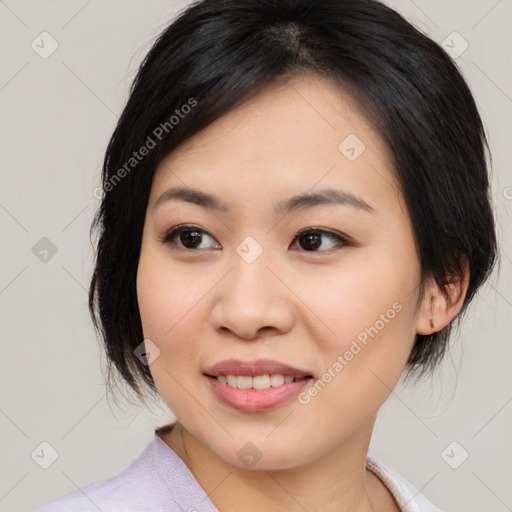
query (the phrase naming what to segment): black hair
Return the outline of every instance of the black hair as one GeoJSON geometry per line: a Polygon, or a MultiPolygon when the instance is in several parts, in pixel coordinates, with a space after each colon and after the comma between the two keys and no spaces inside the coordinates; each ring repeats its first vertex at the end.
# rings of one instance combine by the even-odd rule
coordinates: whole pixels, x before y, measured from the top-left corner
{"type": "MultiPolygon", "coordinates": [[[[131,88],[129,98],[107,147],[102,173],[103,193],[93,226],[99,232],[96,259],[89,295],[89,305],[93,320],[102,337],[111,370],[115,370],[140,396],[145,385],[156,391],[148,366],[135,357],[134,350],[144,340],[137,300],[136,279],[146,209],[155,170],[163,158],[196,133],[277,81],[304,74],[328,78],[355,96],[388,147],[412,223],[422,271],[422,282],[432,277],[443,289],[469,265],[470,279],[460,316],[493,268],[497,250],[487,168],[487,140],[474,99],[462,75],[443,49],[393,10],[377,0],[200,0],[188,5],[160,35],[142,63],[131,88]],[[152,145],[143,158],[138,149],[152,145]]],[[[433,369],[445,354],[452,323],[431,335],[417,335],[407,365],[408,373],[421,374],[433,369]]]]}

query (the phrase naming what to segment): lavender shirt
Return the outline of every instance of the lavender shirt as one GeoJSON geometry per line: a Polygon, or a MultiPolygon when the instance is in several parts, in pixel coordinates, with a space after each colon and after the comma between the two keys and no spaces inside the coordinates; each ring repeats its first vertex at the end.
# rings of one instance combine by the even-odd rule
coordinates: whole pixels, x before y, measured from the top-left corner
{"type": "MultiPolygon", "coordinates": [[[[41,508],[36,512],[194,512],[219,512],[184,463],[156,434],[154,439],[149,443],[141,455],[126,469],[111,479],[90,485],[63,497],[41,508]]],[[[397,502],[401,512],[440,512],[405,479],[371,457],[367,457],[367,466],[386,486],[397,502]]]]}

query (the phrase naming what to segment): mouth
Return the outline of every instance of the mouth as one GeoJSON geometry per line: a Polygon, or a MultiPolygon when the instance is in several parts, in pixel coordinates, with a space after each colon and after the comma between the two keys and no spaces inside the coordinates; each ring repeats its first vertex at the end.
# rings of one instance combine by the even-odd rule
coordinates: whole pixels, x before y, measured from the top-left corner
{"type": "Polygon", "coordinates": [[[225,404],[244,412],[258,412],[274,408],[282,404],[298,393],[313,377],[311,373],[277,361],[265,360],[246,361],[231,359],[218,363],[204,372],[205,377],[209,379],[214,394],[225,404]]]}

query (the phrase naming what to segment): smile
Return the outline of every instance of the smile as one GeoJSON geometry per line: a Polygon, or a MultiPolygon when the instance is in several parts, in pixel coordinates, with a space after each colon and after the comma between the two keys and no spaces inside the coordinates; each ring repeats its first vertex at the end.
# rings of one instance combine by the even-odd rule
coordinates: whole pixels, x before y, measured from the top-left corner
{"type": "Polygon", "coordinates": [[[279,407],[299,393],[312,378],[311,374],[305,371],[277,361],[263,359],[250,361],[232,359],[219,362],[207,370],[204,374],[208,379],[210,387],[217,399],[225,405],[243,412],[261,412],[279,407]]]}

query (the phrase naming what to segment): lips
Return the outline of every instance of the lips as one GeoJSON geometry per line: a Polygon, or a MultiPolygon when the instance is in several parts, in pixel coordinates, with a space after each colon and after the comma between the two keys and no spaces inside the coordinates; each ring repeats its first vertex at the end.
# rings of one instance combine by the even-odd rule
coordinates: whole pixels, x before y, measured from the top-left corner
{"type": "Polygon", "coordinates": [[[276,408],[288,402],[300,392],[311,379],[311,374],[305,371],[277,361],[261,359],[252,361],[246,361],[235,359],[231,359],[219,362],[204,372],[213,393],[222,403],[230,407],[246,413],[262,412],[276,408]]]}

